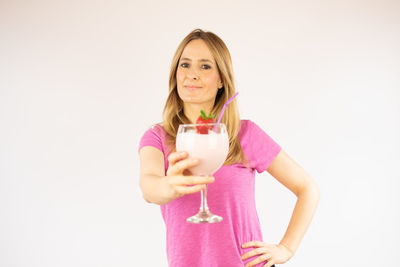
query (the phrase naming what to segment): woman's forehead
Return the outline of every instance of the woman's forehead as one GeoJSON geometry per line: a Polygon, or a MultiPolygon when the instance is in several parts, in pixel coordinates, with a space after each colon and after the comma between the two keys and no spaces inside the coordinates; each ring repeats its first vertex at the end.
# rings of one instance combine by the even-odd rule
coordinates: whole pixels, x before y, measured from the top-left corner
{"type": "Polygon", "coordinates": [[[181,60],[184,59],[188,60],[201,61],[207,61],[215,62],[214,58],[206,43],[202,40],[200,39],[198,40],[194,40],[188,43],[185,47],[183,51],[181,56],[181,60]]]}

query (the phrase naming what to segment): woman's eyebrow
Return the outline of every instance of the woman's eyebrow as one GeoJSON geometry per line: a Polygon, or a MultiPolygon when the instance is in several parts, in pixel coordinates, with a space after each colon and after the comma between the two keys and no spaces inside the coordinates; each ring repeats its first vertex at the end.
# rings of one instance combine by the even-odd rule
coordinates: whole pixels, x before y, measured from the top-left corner
{"type": "MultiPolygon", "coordinates": [[[[211,60],[207,59],[201,59],[197,61],[204,62],[208,62],[213,63],[211,60]]],[[[180,59],[182,60],[193,61],[191,59],[184,57],[180,59]]]]}

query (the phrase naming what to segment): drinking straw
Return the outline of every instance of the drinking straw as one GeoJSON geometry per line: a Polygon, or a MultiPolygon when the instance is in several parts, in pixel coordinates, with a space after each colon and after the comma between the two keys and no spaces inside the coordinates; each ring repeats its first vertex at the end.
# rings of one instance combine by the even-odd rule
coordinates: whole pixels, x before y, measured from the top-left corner
{"type": "Polygon", "coordinates": [[[216,132],[217,128],[217,127],[219,124],[222,118],[222,116],[227,106],[238,94],[238,92],[236,92],[224,105],[222,109],[216,124],[214,127],[214,132],[216,132]]]}

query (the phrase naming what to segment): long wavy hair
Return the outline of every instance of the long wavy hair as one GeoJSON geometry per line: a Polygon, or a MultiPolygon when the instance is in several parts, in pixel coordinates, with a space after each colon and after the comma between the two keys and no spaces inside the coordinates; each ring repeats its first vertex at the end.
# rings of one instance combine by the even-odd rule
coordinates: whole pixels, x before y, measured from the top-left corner
{"type": "MultiPolygon", "coordinates": [[[[191,123],[189,119],[185,116],[183,108],[183,102],[178,95],[176,74],[180,58],[186,45],[193,40],[201,39],[206,43],[215,60],[217,67],[223,86],[217,93],[213,108],[212,107],[211,113],[219,115],[226,101],[236,93],[234,82],[232,62],[229,50],[223,41],[215,34],[211,32],[207,32],[200,29],[195,29],[185,37],[178,47],[174,55],[171,66],[169,78],[169,94],[163,112],[163,121],[162,126],[168,135],[167,144],[175,146],[177,131],[180,124],[184,124],[191,123]]],[[[229,152],[224,165],[239,163],[245,163],[245,157],[239,141],[238,135],[240,128],[240,119],[236,100],[233,100],[226,108],[221,121],[226,124],[229,138],[229,152]]]]}

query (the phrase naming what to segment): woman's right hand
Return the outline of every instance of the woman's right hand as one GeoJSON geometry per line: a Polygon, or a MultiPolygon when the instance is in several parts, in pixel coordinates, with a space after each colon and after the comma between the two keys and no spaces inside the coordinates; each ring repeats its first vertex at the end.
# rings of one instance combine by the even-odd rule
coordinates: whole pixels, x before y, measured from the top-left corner
{"type": "Polygon", "coordinates": [[[169,164],[167,173],[166,180],[169,190],[169,194],[173,199],[181,197],[184,195],[198,192],[205,188],[208,183],[214,182],[214,176],[193,176],[188,169],[199,164],[199,159],[188,158],[188,153],[183,151],[171,153],[168,158],[169,164]]]}

